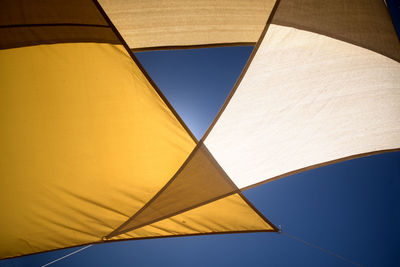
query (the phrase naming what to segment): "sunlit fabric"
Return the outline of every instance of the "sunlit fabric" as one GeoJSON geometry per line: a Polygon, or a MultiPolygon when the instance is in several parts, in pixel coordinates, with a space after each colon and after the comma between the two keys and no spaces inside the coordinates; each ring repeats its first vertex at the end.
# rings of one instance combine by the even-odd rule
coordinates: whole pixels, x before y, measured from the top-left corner
{"type": "Polygon", "coordinates": [[[258,49],[248,69],[222,114],[206,139],[205,144],[217,160],[240,189],[300,171],[353,157],[399,149],[400,145],[400,45],[388,11],[383,2],[367,0],[347,1],[281,0],[277,7],[265,36],[260,40],[258,49]]]}
{"type": "Polygon", "coordinates": [[[275,177],[314,165],[360,154],[400,148],[400,63],[377,53],[354,45],[318,34],[283,26],[271,25],[243,80],[217,123],[205,141],[207,147],[240,189],[275,177]]]}
{"type": "Polygon", "coordinates": [[[144,205],[176,172],[194,147],[194,142],[159,97],[121,46],[105,44],[55,44],[0,50],[0,79],[2,83],[0,111],[3,130],[0,134],[2,143],[1,166],[1,208],[7,215],[0,222],[2,233],[2,256],[12,256],[95,241],[106,235],[144,205]]]}
{"type": "Polygon", "coordinates": [[[240,195],[235,194],[230,196],[188,211],[179,214],[134,230],[111,239],[115,240],[148,237],[146,238],[166,236],[195,235],[199,233],[228,233],[244,231],[244,232],[271,231],[276,231],[271,225],[262,218],[251,208],[246,204],[240,195]],[[204,223],[206,217],[208,223],[204,223]]]}
{"type": "Polygon", "coordinates": [[[101,4],[128,44],[131,49],[187,46],[244,43],[253,43],[257,42],[276,0],[254,0],[250,1],[232,0],[215,1],[201,0],[194,1],[186,0],[160,1],[147,1],[133,0],[129,1],[119,0],[100,0],[101,4]]]}

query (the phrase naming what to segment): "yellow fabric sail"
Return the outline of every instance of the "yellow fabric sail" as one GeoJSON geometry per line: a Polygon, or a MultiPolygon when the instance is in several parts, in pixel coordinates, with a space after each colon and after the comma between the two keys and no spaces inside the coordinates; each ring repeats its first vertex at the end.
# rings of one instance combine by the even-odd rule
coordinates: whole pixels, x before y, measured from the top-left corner
{"type": "Polygon", "coordinates": [[[59,1],[46,0],[36,5],[24,5],[8,0],[0,3],[0,14],[7,14],[0,21],[0,34],[7,37],[0,40],[0,143],[0,205],[3,215],[0,225],[0,259],[92,243],[107,242],[116,239],[125,239],[227,232],[276,231],[275,227],[246,200],[205,147],[194,150],[196,142],[167,102],[122,43],[118,34],[99,8],[98,4],[89,0],[59,1]],[[49,17],[46,12],[55,15],[49,17]]]}
{"type": "MultiPolygon", "coordinates": [[[[1,124],[4,130],[0,134],[2,151],[0,159],[1,191],[0,198],[1,208],[6,215],[0,222],[2,237],[0,244],[2,258],[97,242],[127,220],[148,202],[169,180],[180,167],[194,148],[195,143],[155,91],[121,45],[84,43],[46,45],[0,50],[0,77],[3,87],[0,98],[1,124]]],[[[170,228],[167,235],[178,233],[200,233],[219,232],[221,224],[225,231],[262,230],[272,229],[268,223],[256,223],[262,219],[255,213],[249,217],[244,217],[234,210],[250,209],[244,200],[233,202],[227,200],[225,205],[210,203],[211,209],[234,213],[229,220],[226,216],[219,216],[216,224],[212,218],[215,213],[202,208],[195,212],[202,221],[193,225],[188,221],[189,232],[170,228]],[[204,231],[201,225],[205,225],[208,230],[204,231]],[[239,226],[232,221],[239,222],[239,226]]],[[[155,235],[154,230],[145,230],[138,230],[137,238],[155,235]]],[[[164,229],[156,235],[166,235],[164,229]]]]}
{"type": "Polygon", "coordinates": [[[195,146],[194,142],[148,82],[121,45],[97,44],[56,44],[10,49],[0,51],[0,78],[2,85],[0,104],[2,130],[0,134],[2,150],[0,164],[2,194],[0,204],[5,215],[0,223],[2,256],[16,255],[10,251],[17,251],[18,255],[94,241],[109,233],[129,216],[143,206],[176,172],[195,146]],[[9,252],[4,254],[5,247],[9,252]]]}

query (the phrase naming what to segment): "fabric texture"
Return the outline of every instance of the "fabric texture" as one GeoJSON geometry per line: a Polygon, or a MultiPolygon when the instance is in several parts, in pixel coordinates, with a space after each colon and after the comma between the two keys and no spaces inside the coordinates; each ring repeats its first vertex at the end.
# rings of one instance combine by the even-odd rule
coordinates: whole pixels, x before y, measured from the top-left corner
{"type": "Polygon", "coordinates": [[[201,234],[211,234],[239,232],[273,232],[277,231],[275,227],[264,219],[253,209],[247,205],[247,204],[239,194],[235,194],[205,205],[168,218],[112,238],[111,240],[134,239],[139,239],[166,236],[194,235],[201,234]]]}
{"type": "Polygon", "coordinates": [[[218,162],[239,188],[242,188],[307,167],[355,155],[377,151],[400,148],[400,64],[395,61],[373,51],[318,34],[289,27],[270,25],[265,37],[244,77],[226,108],[204,142],[218,162]]]}
{"type": "Polygon", "coordinates": [[[382,54],[400,62],[400,43],[395,31],[389,12],[383,0],[360,0],[356,1],[340,0],[330,1],[308,0],[281,0],[272,21],[273,24],[292,27],[321,34],[361,46],[382,54]]]}
{"type": "Polygon", "coordinates": [[[80,244],[99,240],[112,231],[138,210],[162,188],[180,167],[194,148],[195,143],[151,86],[121,45],[99,44],[79,44],[75,43],[37,46],[0,50],[0,78],[2,85],[0,100],[0,122],[4,129],[0,134],[2,152],[0,158],[0,187],[2,191],[0,198],[1,207],[5,215],[0,224],[2,230],[1,257],[13,256],[80,244]]]}
{"type": "Polygon", "coordinates": [[[142,226],[165,218],[195,207],[231,194],[239,190],[215,161],[202,143],[192,153],[168,184],[165,185],[155,197],[125,223],[116,229],[110,236],[114,236],[142,226]]]}
{"type": "Polygon", "coordinates": [[[128,44],[133,49],[154,47],[188,46],[197,45],[257,42],[276,0],[253,0],[249,1],[233,0],[214,1],[204,0],[193,1],[187,0],[159,1],[146,1],[136,0],[132,1],[116,0],[99,0],[102,6],[128,44]]]}

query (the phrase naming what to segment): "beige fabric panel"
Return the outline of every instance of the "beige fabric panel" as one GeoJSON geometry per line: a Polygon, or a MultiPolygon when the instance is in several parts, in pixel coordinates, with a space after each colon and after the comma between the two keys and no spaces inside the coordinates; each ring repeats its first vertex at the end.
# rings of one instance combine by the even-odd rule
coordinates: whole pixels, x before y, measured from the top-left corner
{"type": "Polygon", "coordinates": [[[132,217],[125,223],[115,230],[110,236],[119,235],[128,231],[163,219],[192,208],[233,193],[238,189],[226,175],[219,165],[215,161],[204,145],[200,144],[190,156],[174,177],[157,195],[132,217]]]}
{"type": "Polygon", "coordinates": [[[86,43],[43,45],[20,48],[0,50],[0,123],[2,127],[0,133],[0,208],[2,212],[0,223],[0,258],[16,256],[99,241],[134,214],[158,192],[174,175],[195,147],[195,143],[132,60],[122,45],[86,43]]]}
{"type": "Polygon", "coordinates": [[[358,154],[400,147],[400,64],[382,55],[354,45],[318,34],[284,26],[270,25],[266,35],[246,74],[226,108],[205,141],[206,146],[233,181],[241,188],[302,168],[329,161],[358,154]]]}
{"type": "Polygon", "coordinates": [[[361,46],[372,50],[394,59],[400,62],[400,43],[394,27],[388,10],[384,3],[384,0],[336,0],[332,1],[310,0],[281,0],[273,18],[272,23],[285,26],[295,27],[299,29],[311,31],[322,34],[361,46]]]}
{"type": "Polygon", "coordinates": [[[156,1],[138,0],[125,1],[121,0],[99,0],[100,3],[131,49],[140,48],[170,46],[180,46],[244,42],[257,42],[276,0],[224,0],[220,1],[206,0],[160,0],[156,1]]]}
{"type": "Polygon", "coordinates": [[[143,227],[119,236],[114,237],[110,240],[116,240],[137,238],[138,239],[143,238],[181,235],[204,234],[230,232],[268,231],[274,231],[273,226],[268,223],[243,200],[238,193],[230,196],[180,214],[169,218],[143,227]]]}

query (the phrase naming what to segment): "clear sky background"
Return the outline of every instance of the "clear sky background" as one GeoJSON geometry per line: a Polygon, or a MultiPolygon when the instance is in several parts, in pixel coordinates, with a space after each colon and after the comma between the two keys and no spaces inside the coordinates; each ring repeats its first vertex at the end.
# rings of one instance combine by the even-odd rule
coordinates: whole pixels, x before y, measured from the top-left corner
{"type": "MultiPolygon", "coordinates": [[[[244,192],[245,196],[275,225],[282,225],[283,231],[334,252],[348,259],[364,266],[400,266],[399,246],[400,174],[400,152],[395,152],[356,159],[311,170],[269,183],[244,192]]],[[[333,256],[277,233],[254,233],[250,234],[235,234],[128,241],[96,245],[56,263],[52,266],[214,266],[355,266],[333,256]]],[[[180,50],[137,53],[137,56],[151,76],[196,136],[200,138],[214,118],[234,84],[252,51],[252,47],[231,47],[188,50],[180,50]]],[[[69,249],[0,261],[0,266],[39,266],[78,249],[69,249]]]]}

